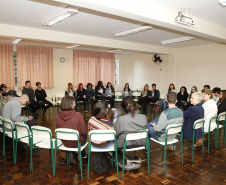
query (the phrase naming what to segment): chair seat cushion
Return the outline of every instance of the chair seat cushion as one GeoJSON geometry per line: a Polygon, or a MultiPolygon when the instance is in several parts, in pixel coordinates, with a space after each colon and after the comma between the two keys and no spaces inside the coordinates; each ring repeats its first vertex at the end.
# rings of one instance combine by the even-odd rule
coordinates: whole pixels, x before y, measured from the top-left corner
{"type": "MultiPolygon", "coordinates": [[[[152,138],[149,139],[163,146],[165,146],[165,142],[163,142],[156,140],[152,138]]],[[[168,140],[167,145],[177,143],[178,141],[178,139],[173,139],[175,140],[169,141],[168,140]]]]}
{"type": "Polygon", "coordinates": [[[91,147],[91,152],[105,152],[114,151],[114,142],[113,142],[110,147],[109,147],[106,149],[96,148],[92,146],[91,147]]]}
{"type": "MultiPolygon", "coordinates": [[[[73,148],[67,147],[62,144],[59,148],[59,150],[72,151],[73,151],[77,152],[78,150],[78,148],[73,148]]],[[[88,144],[87,142],[85,145],[81,146],[81,151],[85,150],[84,149],[88,144]]],[[[58,146],[59,146],[59,145],[58,144],[58,146]]]]}

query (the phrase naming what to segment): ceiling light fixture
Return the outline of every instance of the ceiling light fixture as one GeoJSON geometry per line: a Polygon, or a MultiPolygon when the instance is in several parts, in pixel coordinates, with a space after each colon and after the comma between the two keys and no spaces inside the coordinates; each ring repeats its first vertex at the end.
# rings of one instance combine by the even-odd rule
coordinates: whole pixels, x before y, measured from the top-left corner
{"type": "Polygon", "coordinates": [[[19,43],[22,39],[17,39],[12,42],[14,44],[15,44],[19,43]]]}
{"type": "Polygon", "coordinates": [[[223,7],[226,7],[226,0],[219,0],[219,4],[223,7]]]}
{"type": "Polygon", "coordinates": [[[174,39],[166,40],[161,41],[162,44],[168,44],[180,42],[184,41],[188,41],[192,39],[194,37],[183,37],[174,39]]]}
{"type": "Polygon", "coordinates": [[[59,22],[79,12],[78,11],[78,10],[74,8],[72,8],[68,7],[70,8],[65,8],[65,9],[61,11],[53,17],[47,21],[42,24],[45,26],[50,26],[59,22]]]}
{"type": "Polygon", "coordinates": [[[152,27],[147,25],[143,25],[145,26],[142,26],[132,29],[120,32],[115,34],[115,37],[120,37],[125,36],[136,33],[144,31],[151,29],[152,29],[152,27]]]}
{"type": "Polygon", "coordinates": [[[178,12],[178,15],[175,19],[176,22],[182,24],[188,25],[191,26],[195,25],[194,20],[191,18],[187,16],[188,7],[187,9],[186,7],[186,16],[184,15],[180,12],[178,12]]]}
{"type": "Polygon", "coordinates": [[[81,45],[75,45],[73,46],[69,46],[65,48],[72,48],[80,46],[81,45]]]}

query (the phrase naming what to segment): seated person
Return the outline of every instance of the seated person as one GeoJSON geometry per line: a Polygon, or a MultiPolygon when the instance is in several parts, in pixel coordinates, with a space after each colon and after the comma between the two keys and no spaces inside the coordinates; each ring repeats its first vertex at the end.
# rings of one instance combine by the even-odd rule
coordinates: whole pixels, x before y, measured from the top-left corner
{"type": "Polygon", "coordinates": [[[133,91],[129,88],[129,83],[126,83],[124,88],[122,92],[122,96],[125,97],[129,96],[130,97],[134,96],[132,95],[133,91]]]}
{"type": "Polygon", "coordinates": [[[38,115],[38,113],[37,115],[36,110],[38,110],[40,108],[40,104],[36,101],[35,100],[35,95],[34,91],[31,87],[31,83],[30,81],[26,81],[25,83],[25,87],[23,87],[22,94],[27,94],[29,97],[30,102],[27,104],[30,108],[31,109],[31,113],[32,117],[36,117],[37,119],[38,115]]]}
{"type": "Polygon", "coordinates": [[[93,110],[95,99],[95,93],[93,87],[92,89],[93,85],[90,83],[87,84],[86,95],[86,100],[89,102],[91,102],[91,110],[93,110]]]}
{"type": "MultiPolygon", "coordinates": [[[[214,100],[212,98],[213,94],[212,96],[212,90],[210,89],[204,89],[203,94],[203,100],[205,101],[202,105],[202,106],[204,110],[204,113],[205,117],[204,115],[205,121],[204,128],[204,132],[209,132],[209,124],[211,117],[216,116],[217,116],[218,109],[216,104],[214,100]]],[[[216,124],[215,120],[212,120],[210,130],[211,131],[215,129],[217,125],[216,124]]]]}
{"type": "Polygon", "coordinates": [[[86,91],[83,87],[83,84],[81,83],[79,83],[77,91],[77,100],[79,101],[83,101],[84,108],[84,112],[88,113],[86,112],[88,112],[86,106],[86,91]]]}
{"type": "MultiPolygon", "coordinates": [[[[147,118],[145,115],[137,113],[137,107],[135,101],[130,97],[125,97],[122,102],[121,105],[122,109],[125,111],[126,115],[120,116],[118,118],[115,124],[114,123],[114,128],[116,132],[116,136],[118,147],[119,148],[121,149],[123,146],[125,134],[133,132],[147,129],[147,118]]],[[[127,146],[132,147],[134,147],[146,145],[146,139],[143,139],[139,140],[135,140],[127,141],[127,146]]]]}
{"type": "MultiPolygon", "coordinates": [[[[105,130],[114,130],[113,125],[113,123],[109,121],[107,110],[107,103],[104,101],[100,101],[95,104],[93,112],[93,115],[88,122],[88,130],[89,132],[93,130],[100,130],[98,129],[105,130]]],[[[111,146],[112,142],[108,141],[103,141],[105,142],[92,142],[92,146],[94,147],[103,148],[105,149],[111,146]]]]}
{"type": "Polygon", "coordinates": [[[141,106],[143,103],[143,114],[146,114],[147,112],[147,104],[151,102],[152,99],[151,98],[152,95],[150,89],[149,91],[149,87],[147,83],[144,87],[142,93],[141,91],[141,95],[139,99],[138,100],[138,104],[141,106]]]}
{"type": "MultiPolygon", "coordinates": [[[[193,138],[193,129],[194,123],[196,120],[204,118],[204,110],[201,104],[202,98],[202,94],[198,92],[193,92],[195,93],[192,93],[191,99],[190,101],[193,106],[189,107],[184,113],[183,133],[183,137],[190,140],[191,139],[193,138]]],[[[198,129],[196,129],[195,134],[196,143],[196,147],[202,145],[202,128],[198,129]]]]}
{"type": "Polygon", "coordinates": [[[36,82],[37,89],[35,91],[36,98],[39,103],[42,107],[42,114],[44,114],[48,108],[51,108],[49,107],[53,106],[53,104],[44,98],[48,97],[47,96],[47,95],[44,89],[42,89],[41,84],[40,82],[36,82]],[[47,106],[44,105],[47,104],[47,106]]]}
{"type": "Polygon", "coordinates": [[[218,102],[219,100],[222,96],[222,92],[220,88],[219,87],[215,87],[212,91],[214,95],[216,97],[215,100],[216,104],[217,102],[217,105],[220,103],[218,102]]]}
{"type": "Polygon", "coordinates": [[[1,84],[0,88],[2,89],[2,96],[6,96],[6,94],[7,86],[5,84],[1,84]]]}
{"type": "Polygon", "coordinates": [[[105,90],[106,100],[109,100],[110,102],[111,108],[114,108],[115,100],[115,89],[114,88],[110,82],[108,82],[105,90]]]}
{"type": "MultiPolygon", "coordinates": [[[[176,107],[177,97],[176,93],[172,92],[170,92],[167,94],[167,98],[166,100],[169,106],[169,108],[161,113],[160,117],[158,117],[148,124],[148,128],[149,136],[154,139],[159,141],[164,142],[166,137],[166,133],[165,133],[167,126],[174,124],[184,123],[183,122],[183,114],[182,110],[176,107]]],[[[168,141],[175,139],[176,135],[174,134],[168,136],[168,141]]],[[[172,150],[172,146],[169,146],[166,148],[172,150]]]]}
{"type": "Polygon", "coordinates": [[[152,84],[151,97],[151,101],[149,102],[155,103],[160,100],[160,94],[159,90],[156,89],[156,84],[154,83],[152,84]]]}
{"type": "Polygon", "coordinates": [[[38,123],[34,121],[33,122],[33,117],[29,116],[30,117],[22,116],[21,113],[21,106],[25,106],[29,101],[29,99],[28,95],[24,94],[23,95],[18,98],[19,97],[11,97],[8,102],[4,105],[2,112],[2,117],[11,120],[13,123],[13,127],[15,126],[15,122],[23,122],[29,126],[30,129],[32,127],[30,126],[38,125],[38,123]]]}
{"type": "Polygon", "coordinates": [[[177,105],[179,109],[180,107],[183,111],[184,106],[186,105],[189,94],[187,92],[187,88],[184,86],[183,85],[180,89],[180,91],[177,95],[177,105]]]}
{"type": "Polygon", "coordinates": [[[168,90],[165,95],[165,99],[162,101],[158,107],[152,108],[156,111],[159,110],[162,106],[164,111],[165,110],[167,109],[167,101],[166,100],[168,93],[172,92],[177,93],[176,88],[175,90],[175,85],[172,83],[170,83],[168,90]]]}
{"type": "MultiPolygon", "coordinates": [[[[73,87],[73,84],[72,83],[68,83],[68,87],[65,92],[65,96],[70,96],[74,97],[75,101],[76,103],[77,101],[77,96],[75,91],[73,87]]],[[[78,112],[76,108],[76,107],[75,105],[75,110],[78,112]]]]}
{"type": "Polygon", "coordinates": [[[106,100],[105,91],[105,87],[104,89],[103,82],[102,81],[98,81],[98,83],[96,87],[95,88],[96,102],[99,100],[104,101],[106,100]]]}
{"type": "Polygon", "coordinates": [[[222,90],[221,98],[219,99],[218,104],[218,110],[217,115],[218,115],[223,112],[226,112],[226,90],[222,90]]]}
{"type": "Polygon", "coordinates": [[[210,85],[204,85],[203,89],[210,89],[210,85]]]}
{"type": "MultiPolygon", "coordinates": [[[[78,131],[79,133],[79,140],[81,144],[81,146],[85,145],[87,140],[86,127],[86,126],[81,113],[75,111],[75,100],[73,96],[65,96],[62,100],[60,107],[62,111],[60,111],[56,118],[56,128],[65,128],[74,129],[78,131]]],[[[69,140],[62,140],[63,144],[67,147],[71,147],[72,148],[77,147],[77,141],[69,140]]],[[[73,163],[78,163],[78,155],[76,152],[72,152],[73,156],[73,163]]],[[[87,157],[85,150],[84,149],[81,153],[84,161],[87,157]]]]}
{"type": "Polygon", "coordinates": [[[198,91],[196,86],[192,86],[190,94],[188,98],[188,102],[184,104],[186,105],[184,106],[183,110],[185,111],[188,107],[193,106],[190,101],[191,97],[193,93],[198,91]]]}
{"type": "Polygon", "coordinates": [[[9,98],[5,96],[2,96],[3,90],[0,86],[0,116],[2,116],[2,112],[4,105],[8,102],[9,98]]]}

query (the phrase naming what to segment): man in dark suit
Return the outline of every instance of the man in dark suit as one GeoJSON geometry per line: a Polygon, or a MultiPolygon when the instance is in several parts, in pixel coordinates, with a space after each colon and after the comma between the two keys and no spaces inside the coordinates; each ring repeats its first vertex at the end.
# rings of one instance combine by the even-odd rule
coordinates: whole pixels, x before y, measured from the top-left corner
{"type": "Polygon", "coordinates": [[[159,101],[160,97],[160,93],[159,90],[156,89],[156,85],[154,82],[152,85],[151,95],[151,99],[150,102],[155,103],[157,102],[155,101],[159,101]]]}

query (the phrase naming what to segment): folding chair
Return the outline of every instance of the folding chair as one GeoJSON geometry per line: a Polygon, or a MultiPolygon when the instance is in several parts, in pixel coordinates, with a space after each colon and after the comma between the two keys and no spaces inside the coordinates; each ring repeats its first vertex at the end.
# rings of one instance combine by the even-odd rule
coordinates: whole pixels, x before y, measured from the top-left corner
{"type": "Polygon", "coordinates": [[[89,133],[89,137],[88,152],[88,164],[87,175],[87,179],[89,179],[89,175],[90,159],[90,153],[93,152],[112,152],[112,165],[114,161],[113,158],[113,151],[115,154],[115,165],[117,169],[117,176],[119,179],[118,166],[118,161],[117,150],[116,133],[114,130],[94,130],[89,133]],[[107,141],[114,141],[111,145],[111,146],[105,149],[97,148],[92,146],[92,141],[96,141],[100,142],[107,141]]]}
{"type": "Polygon", "coordinates": [[[163,142],[153,139],[155,138],[150,138],[150,140],[154,141],[154,142],[163,146],[164,150],[164,174],[166,170],[166,149],[167,145],[169,145],[173,144],[173,156],[174,154],[174,144],[178,142],[181,142],[181,148],[182,162],[183,165],[183,134],[182,130],[183,126],[182,124],[173,124],[168,126],[167,126],[166,130],[166,134],[165,143],[163,140],[163,142]],[[181,139],[180,141],[177,139],[176,138],[171,141],[168,141],[168,136],[171,135],[176,135],[181,132],[181,139]]]}
{"type": "Polygon", "coordinates": [[[215,131],[215,147],[218,148],[218,142],[219,128],[220,128],[224,127],[224,131],[225,143],[226,145],[226,112],[223,112],[218,115],[217,124],[217,129],[215,131]],[[223,125],[220,124],[220,121],[224,121],[223,125]]]}
{"type": "Polygon", "coordinates": [[[136,156],[136,152],[135,151],[145,149],[147,150],[147,156],[148,170],[148,174],[150,174],[150,169],[149,165],[151,164],[149,164],[150,158],[150,142],[148,136],[148,130],[146,129],[147,130],[143,130],[135,132],[125,134],[123,146],[123,158],[122,175],[122,181],[124,178],[124,164],[125,152],[128,151],[134,151],[134,156],[135,154],[136,156]],[[126,145],[126,141],[134,140],[145,139],[146,137],[146,146],[140,146],[135,148],[131,148],[127,149],[126,145]]]}
{"type": "MultiPolygon", "coordinates": [[[[81,179],[83,179],[82,166],[82,161],[81,152],[84,150],[88,143],[82,146],[81,145],[79,141],[79,132],[77,130],[65,128],[59,128],[55,129],[55,147],[56,145],[55,152],[55,165],[56,163],[57,150],[63,150],[67,152],[78,152],[79,154],[80,163],[81,179]],[[61,140],[70,140],[77,141],[78,145],[78,147],[76,148],[72,148],[64,146],[63,143],[59,142],[61,140]]],[[[67,162],[68,164],[68,159],[69,157],[67,154],[67,162]]]]}

